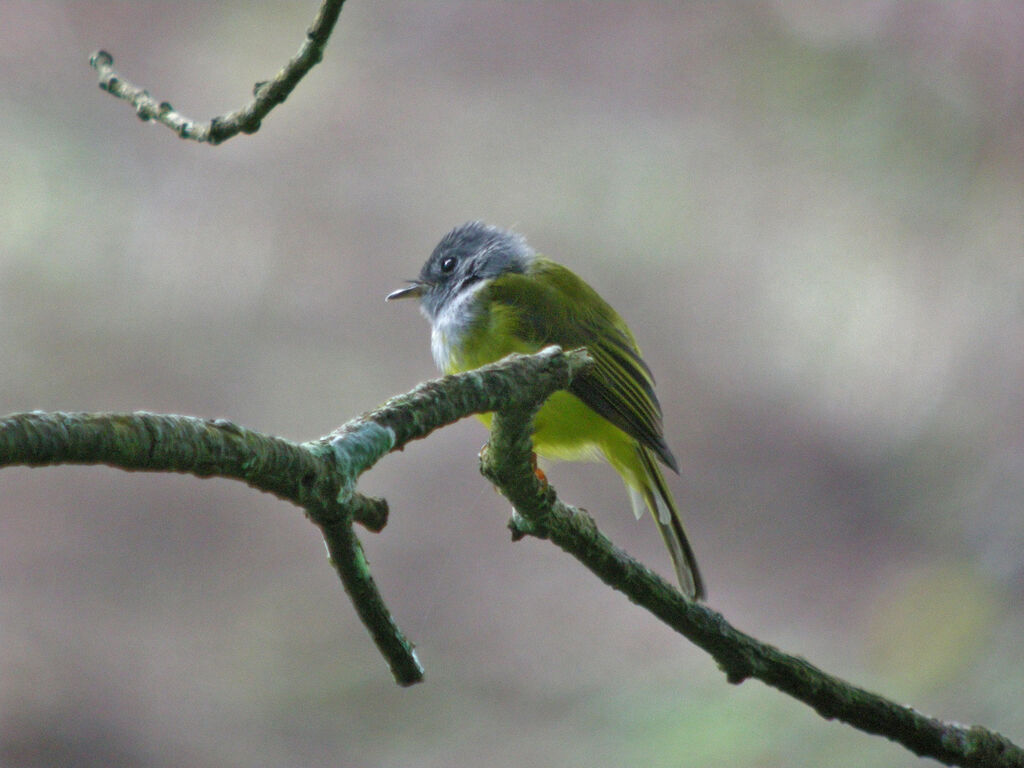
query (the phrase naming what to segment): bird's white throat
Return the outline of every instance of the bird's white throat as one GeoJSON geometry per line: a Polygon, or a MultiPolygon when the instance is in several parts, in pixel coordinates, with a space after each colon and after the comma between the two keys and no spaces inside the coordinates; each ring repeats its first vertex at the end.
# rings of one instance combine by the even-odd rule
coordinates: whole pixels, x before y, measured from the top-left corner
{"type": "Polygon", "coordinates": [[[491,281],[481,281],[461,291],[444,305],[432,322],[431,349],[435,363],[440,370],[445,371],[449,369],[462,344],[462,340],[465,334],[480,315],[482,307],[476,294],[491,281]]]}

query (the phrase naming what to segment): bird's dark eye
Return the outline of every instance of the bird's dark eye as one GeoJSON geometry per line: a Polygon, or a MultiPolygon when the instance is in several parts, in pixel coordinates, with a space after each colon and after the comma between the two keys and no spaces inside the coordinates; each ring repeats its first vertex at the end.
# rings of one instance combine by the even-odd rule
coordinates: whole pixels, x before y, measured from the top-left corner
{"type": "Polygon", "coordinates": [[[450,256],[445,258],[441,261],[440,268],[442,272],[446,274],[452,272],[455,267],[457,260],[454,256],[450,256]]]}

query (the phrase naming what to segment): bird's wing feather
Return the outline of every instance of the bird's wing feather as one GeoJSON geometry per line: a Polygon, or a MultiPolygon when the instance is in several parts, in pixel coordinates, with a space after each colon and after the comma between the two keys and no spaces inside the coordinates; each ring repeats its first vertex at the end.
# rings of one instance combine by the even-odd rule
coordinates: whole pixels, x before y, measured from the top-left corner
{"type": "Polygon", "coordinates": [[[566,349],[585,347],[595,361],[594,366],[574,380],[568,389],[597,413],[652,450],[670,468],[677,471],[677,464],[663,437],[661,409],[653,389],[654,380],[627,326],[609,305],[588,285],[568,269],[542,258],[537,258],[532,266],[532,275],[509,273],[495,279],[488,287],[492,299],[512,307],[516,320],[518,336],[539,347],[555,343],[566,349]]]}

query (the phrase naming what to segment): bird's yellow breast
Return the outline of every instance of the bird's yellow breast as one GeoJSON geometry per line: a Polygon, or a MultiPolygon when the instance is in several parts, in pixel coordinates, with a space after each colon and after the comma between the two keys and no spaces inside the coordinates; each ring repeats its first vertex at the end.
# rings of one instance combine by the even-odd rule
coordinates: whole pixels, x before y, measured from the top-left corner
{"type": "MultiPolygon", "coordinates": [[[[566,391],[560,391],[551,395],[536,415],[533,437],[534,450],[545,458],[565,460],[595,460],[604,457],[621,472],[633,475],[635,441],[624,432],[599,415],[576,396],[566,391]]],[[[474,369],[500,359],[512,353],[531,354],[538,352],[544,346],[516,336],[519,325],[514,308],[492,301],[485,311],[480,312],[471,324],[459,330],[458,338],[434,339],[434,348],[443,347],[448,357],[440,364],[445,373],[456,373],[474,369]]],[[[492,414],[478,416],[489,429],[492,414]]]]}

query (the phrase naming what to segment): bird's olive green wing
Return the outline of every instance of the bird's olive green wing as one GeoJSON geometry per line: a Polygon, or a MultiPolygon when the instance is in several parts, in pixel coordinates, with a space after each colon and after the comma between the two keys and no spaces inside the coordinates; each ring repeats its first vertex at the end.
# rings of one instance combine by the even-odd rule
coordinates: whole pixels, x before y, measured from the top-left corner
{"type": "Polygon", "coordinates": [[[491,299],[509,307],[516,319],[518,337],[540,347],[555,343],[566,349],[585,347],[594,359],[595,365],[584,374],[574,379],[569,390],[600,415],[655,452],[667,466],[678,472],[677,464],[663,437],[661,410],[653,388],[653,377],[624,321],[592,288],[568,269],[545,259],[536,258],[528,275],[508,273],[495,279],[488,287],[491,299]]]}

